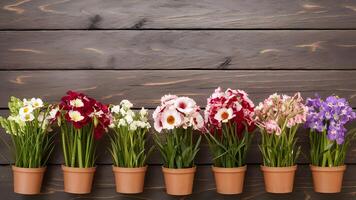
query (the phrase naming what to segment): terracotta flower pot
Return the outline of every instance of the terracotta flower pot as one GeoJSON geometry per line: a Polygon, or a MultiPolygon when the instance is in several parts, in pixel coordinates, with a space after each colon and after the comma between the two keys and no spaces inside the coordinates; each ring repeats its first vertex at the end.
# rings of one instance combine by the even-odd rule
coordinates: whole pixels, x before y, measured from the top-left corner
{"type": "Polygon", "coordinates": [[[116,188],[116,192],[121,193],[129,194],[142,193],[144,188],[144,184],[145,176],[147,170],[147,166],[135,168],[129,168],[117,167],[113,166],[113,170],[115,177],[116,188]]]}
{"type": "Polygon", "coordinates": [[[62,169],[64,177],[64,191],[68,193],[79,194],[87,194],[91,192],[92,184],[94,176],[95,170],[96,172],[96,167],[88,168],[83,168],[67,167],[63,165],[62,164],[62,169]]]}
{"type": "Polygon", "coordinates": [[[346,169],[346,165],[335,167],[321,167],[309,165],[312,172],[313,181],[314,189],[315,192],[324,193],[337,193],[341,192],[343,177],[343,175],[346,169]]]}
{"type": "Polygon", "coordinates": [[[42,182],[44,174],[46,170],[46,167],[38,168],[21,168],[14,166],[12,166],[13,175],[14,187],[14,192],[16,193],[28,195],[32,195],[39,194],[41,190],[42,182]]]}
{"type": "Polygon", "coordinates": [[[192,193],[193,188],[194,176],[196,171],[196,167],[180,169],[175,169],[162,167],[163,171],[166,189],[167,194],[174,195],[188,195],[192,193]]]}
{"type": "Polygon", "coordinates": [[[215,180],[217,192],[221,194],[238,194],[242,193],[243,190],[245,173],[247,169],[247,166],[238,167],[234,168],[228,168],[216,167],[212,166],[212,169],[214,173],[215,180]]]}
{"type": "Polygon", "coordinates": [[[297,168],[297,165],[293,166],[287,167],[273,167],[261,166],[261,169],[263,172],[266,192],[273,193],[291,193],[293,190],[295,172],[297,168]]]}

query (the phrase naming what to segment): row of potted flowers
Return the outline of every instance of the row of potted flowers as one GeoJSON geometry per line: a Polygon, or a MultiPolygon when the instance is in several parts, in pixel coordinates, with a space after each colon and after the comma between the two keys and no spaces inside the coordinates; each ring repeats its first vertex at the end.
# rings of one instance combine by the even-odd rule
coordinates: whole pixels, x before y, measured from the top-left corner
{"type": "MultiPolygon", "coordinates": [[[[307,99],[305,103],[298,92],[293,96],[273,94],[255,107],[245,91],[228,89],[224,91],[218,88],[207,100],[204,118],[200,113],[201,109],[192,98],[166,95],[161,98],[161,103],[153,113],[155,134],[153,134],[155,145],[161,154],[164,163],[162,167],[167,193],[173,195],[188,195],[192,193],[194,175],[196,170],[194,160],[199,150],[199,146],[202,136],[207,140],[213,157],[212,169],[215,179],[217,192],[223,194],[242,194],[246,168],[246,157],[253,134],[258,127],[263,138],[259,147],[263,157],[262,171],[264,175],[266,192],[274,193],[292,193],[295,173],[297,168],[296,161],[300,153],[296,135],[298,128],[302,125],[309,129],[311,170],[313,175],[314,191],[324,193],[335,193],[341,191],[343,174],[346,169],[344,162],[347,150],[356,134],[355,129],[348,131],[344,126],[350,121],[356,119],[356,115],[345,99],[330,95],[324,100],[318,97],[307,99]]],[[[9,104],[10,116],[6,118],[0,117],[0,124],[12,138],[12,148],[15,162],[12,168],[14,177],[14,192],[22,194],[39,194],[47,162],[54,148],[53,134],[49,134],[56,123],[61,129],[61,143],[64,160],[62,167],[64,178],[64,192],[80,194],[90,193],[95,169],[97,140],[101,138],[108,129],[112,129],[113,133],[109,134],[110,140],[109,150],[112,156],[116,187],[118,193],[143,193],[145,174],[147,169],[146,161],[154,147],[147,148],[146,139],[150,127],[147,110],[143,108],[138,111],[132,110],[133,106],[128,100],[124,100],[118,105],[105,105],[81,93],[69,91],[59,104],[46,104],[39,98],[25,99],[21,100],[12,96],[9,104]]]]}

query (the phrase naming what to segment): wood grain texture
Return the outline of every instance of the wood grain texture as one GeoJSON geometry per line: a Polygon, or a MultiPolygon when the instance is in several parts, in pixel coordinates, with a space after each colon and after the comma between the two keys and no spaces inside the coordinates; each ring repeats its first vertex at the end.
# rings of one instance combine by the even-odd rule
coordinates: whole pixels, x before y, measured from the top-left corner
{"type": "Polygon", "coordinates": [[[6,108],[10,96],[15,96],[22,98],[35,96],[40,97],[49,102],[58,102],[67,90],[71,90],[83,92],[105,103],[110,103],[117,104],[123,99],[127,99],[133,102],[136,108],[140,108],[143,106],[147,108],[155,108],[160,102],[161,96],[169,93],[184,96],[192,97],[201,107],[205,107],[207,97],[219,86],[226,88],[230,87],[242,89],[249,93],[251,98],[256,104],[275,92],[290,94],[300,91],[304,97],[314,97],[315,92],[319,94],[323,97],[335,94],[348,99],[352,107],[356,107],[356,92],[355,88],[356,82],[356,71],[352,70],[347,70],[337,71],[331,70],[323,71],[315,70],[311,71],[295,70],[261,70],[257,71],[243,70],[226,71],[220,70],[145,70],[123,71],[99,70],[54,71],[0,71],[0,91],[5,91],[0,94],[0,108],[6,108]]]}
{"type": "Polygon", "coordinates": [[[60,165],[49,166],[42,190],[42,194],[36,196],[26,197],[12,193],[12,178],[10,166],[1,166],[0,169],[2,173],[0,188],[2,192],[2,199],[7,200],[12,200],[29,199],[33,200],[52,199],[110,199],[117,199],[121,200],[126,199],[156,200],[185,199],[189,200],[204,199],[218,200],[219,199],[236,199],[247,200],[254,199],[265,200],[288,199],[292,200],[307,199],[350,200],[355,199],[356,175],[354,172],[356,169],[356,165],[349,165],[344,177],[343,188],[341,193],[337,194],[318,194],[313,191],[311,175],[309,167],[304,165],[298,166],[295,183],[294,192],[290,194],[269,194],[264,191],[263,177],[258,165],[249,165],[245,182],[244,192],[239,195],[233,195],[229,196],[216,194],[215,185],[210,166],[198,166],[197,172],[195,176],[195,180],[193,194],[185,197],[178,197],[170,196],[165,193],[165,189],[162,172],[160,166],[149,166],[146,179],[144,192],[142,194],[130,195],[119,194],[115,192],[115,186],[111,166],[109,165],[102,165],[98,166],[94,181],[94,187],[92,193],[88,195],[76,195],[68,194],[63,192],[63,180],[60,165]]]}
{"type": "Polygon", "coordinates": [[[139,31],[121,30],[121,31],[8,31],[0,32],[0,69],[132,69],[136,70],[141,69],[356,69],[356,30],[335,30],[331,31],[321,30],[306,30],[294,31],[282,30],[268,31],[264,30],[252,31],[156,31],[149,30],[139,31]]]}
{"type": "Polygon", "coordinates": [[[98,0],[87,0],[83,1],[65,0],[2,0],[0,4],[0,29],[7,29],[151,29],[162,29],[223,28],[233,29],[242,28],[356,28],[356,2],[352,0],[341,0],[337,1],[329,0],[320,1],[314,0],[289,1],[279,0],[251,0],[247,1],[241,0],[183,0],[179,1],[169,0],[158,0],[154,1],[136,0],[125,1],[109,0],[102,1],[98,0]]]}

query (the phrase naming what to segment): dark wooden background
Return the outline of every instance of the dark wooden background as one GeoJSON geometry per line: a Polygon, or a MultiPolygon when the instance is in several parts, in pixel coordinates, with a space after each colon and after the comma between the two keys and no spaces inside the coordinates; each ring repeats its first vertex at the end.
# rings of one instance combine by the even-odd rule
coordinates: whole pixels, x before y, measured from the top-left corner
{"type": "MultiPolygon", "coordinates": [[[[170,93],[192,97],[204,108],[208,97],[217,86],[245,89],[256,104],[274,92],[291,94],[300,90],[305,98],[318,93],[323,96],[336,94],[349,99],[351,105],[356,109],[356,0],[300,0],[296,1],[272,0],[121,0],[0,0],[0,115],[8,115],[7,102],[10,96],[25,97],[37,96],[54,103],[69,89],[84,92],[106,103],[118,103],[125,98],[131,100],[137,108],[144,106],[152,111],[163,94],[170,93]]],[[[244,193],[240,195],[224,196],[216,194],[214,182],[210,169],[211,159],[206,143],[202,144],[197,160],[198,168],[193,195],[179,199],[315,199],[356,199],[356,144],[352,145],[346,160],[348,165],[342,194],[322,195],[313,192],[308,164],[308,138],[305,130],[300,130],[299,135],[304,154],[300,158],[294,193],[285,195],[274,195],[265,193],[262,175],[259,169],[261,158],[257,146],[261,138],[256,134],[248,159],[248,171],[244,193]]],[[[157,152],[149,160],[149,169],[144,193],[136,195],[123,195],[115,193],[110,156],[105,150],[107,142],[104,138],[100,145],[98,166],[93,193],[89,195],[71,195],[63,192],[61,169],[62,158],[59,144],[51,160],[42,194],[34,197],[24,197],[12,193],[11,156],[5,147],[1,145],[0,172],[0,199],[131,199],[177,199],[166,195],[160,168],[161,161],[157,152]]],[[[1,137],[8,141],[8,137],[1,129],[1,137]]],[[[356,127],[356,122],[348,126],[356,127]]]]}

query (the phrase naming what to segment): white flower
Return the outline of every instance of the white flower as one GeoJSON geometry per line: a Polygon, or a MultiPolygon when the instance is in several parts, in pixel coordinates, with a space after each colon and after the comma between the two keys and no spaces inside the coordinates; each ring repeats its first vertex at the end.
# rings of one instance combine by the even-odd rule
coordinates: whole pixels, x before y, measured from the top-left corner
{"type": "Polygon", "coordinates": [[[169,95],[165,95],[161,97],[161,104],[164,105],[172,105],[174,104],[174,100],[177,98],[179,98],[175,95],[167,94],[169,95]]]}
{"type": "Polygon", "coordinates": [[[135,113],[131,110],[127,110],[126,115],[128,116],[135,117],[135,113]]]}
{"type": "Polygon", "coordinates": [[[130,115],[126,115],[124,118],[128,124],[132,123],[133,121],[133,117],[130,115]]]}
{"type": "Polygon", "coordinates": [[[57,107],[55,108],[53,108],[49,113],[49,119],[53,119],[56,118],[57,112],[58,114],[59,108],[57,107]]]}
{"type": "Polygon", "coordinates": [[[194,107],[196,106],[196,102],[192,99],[187,97],[180,97],[176,99],[174,103],[175,107],[181,112],[187,114],[192,113],[190,112],[194,111],[194,107]]]}
{"type": "Polygon", "coordinates": [[[136,121],[135,121],[131,123],[129,127],[129,130],[132,131],[136,131],[138,127],[137,128],[138,123],[137,125],[136,121]]]}
{"type": "Polygon", "coordinates": [[[27,113],[29,114],[25,114],[20,116],[22,121],[30,121],[34,120],[34,115],[31,113],[27,113]]]}
{"type": "Polygon", "coordinates": [[[110,128],[114,128],[115,126],[115,124],[114,123],[110,123],[108,127],[110,128]]]}
{"type": "Polygon", "coordinates": [[[70,101],[70,105],[74,107],[83,107],[84,105],[83,101],[82,100],[77,98],[77,99],[72,100],[70,101]]]}
{"type": "Polygon", "coordinates": [[[215,113],[214,119],[215,119],[220,122],[227,123],[228,121],[229,120],[233,118],[234,117],[233,112],[234,111],[230,108],[226,109],[227,108],[221,108],[221,110],[220,108],[216,114],[215,113]]]}
{"type": "Polygon", "coordinates": [[[141,112],[139,112],[141,117],[146,117],[148,114],[148,110],[143,107],[142,107],[140,111],[141,112]]]}
{"type": "Polygon", "coordinates": [[[32,98],[31,101],[31,105],[32,105],[34,109],[43,107],[43,101],[39,98],[32,98]]]}
{"type": "Polygon", "coordinates": [[[32,113],[33,109],[34,108],[30,105],[27,105],[27,106],[20,108],[19,113],[21,116],[25,116],[24,115],[32,113]]]}
{"type": "Polygon", "coordinates": [[[75,111],[71,110],[68,114],[71,120],[75,122],[78,122],[84,119],[84,115],[83,117],[79,111],[75,111]]]}
{"type": "Polygon", "coordinates": [[[42,122],[44,119],[44,114],[42,111],[38,116],[38,118],[37,116],[38,121],[42,122]]]}
{"type": "Polygon", "coordinates": [[[181,125],[182,119],[181,115],[180,114],[177,110],[173,109],[169,109],[162,113],[162,125],[164,129],[172,129],[181,125]]]}
{"type": "Polygon", "coordinates": [[[191,123],[193,126],[193,128],[197,130],[198,129],[202,129],[204,126],[204,120],[202,116],[197,112],[198,113],[195,113],[191,119],[191,123]]]}
{"type": "Polygon", "coordinates": [[[122,126],[126,126],[127,124],[125,120],[126,119],[120,119],[117,126],[119,127],[122,126]]]}
{"type": "Polygon", "coordinates": [[[241,104],[239,102],[235,102],[236,112],[237,110],[237,112],[241,110],[242,108],[241,104]]]}
{"type": "Polygon", "coordinates": [[[126,115],[126,111],[122,106],[120,109],[120,113],[123,117],[124,116],[126,115]]]}
{"type": "Polygon", "coordinates": [[[130,101],[126,100],[122,100],[120,103],[121,106],[125,109],[129,109],[133,107],[133,105],[130,101]]]}
{"type": "Polygon", "coordinates": [[[115,105],[111,108],[111,112],[116,113],[116,114],[120,113],[120,105],[115,105]]]}
{"type": "Polygon", "coordinates": [[[25,97],[23,100],[23,105],[25,106],[32,105],[30,100],[29,102],[25,97]]]}

